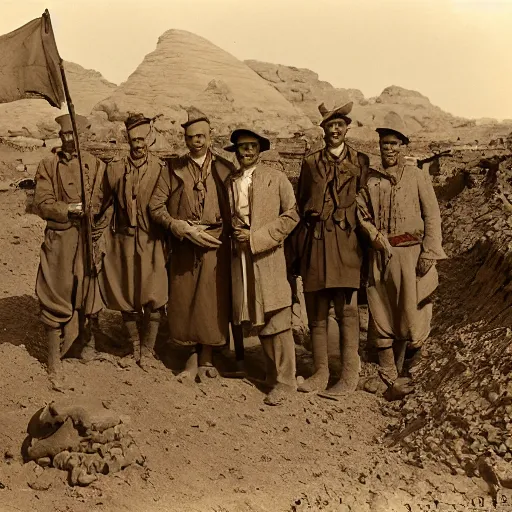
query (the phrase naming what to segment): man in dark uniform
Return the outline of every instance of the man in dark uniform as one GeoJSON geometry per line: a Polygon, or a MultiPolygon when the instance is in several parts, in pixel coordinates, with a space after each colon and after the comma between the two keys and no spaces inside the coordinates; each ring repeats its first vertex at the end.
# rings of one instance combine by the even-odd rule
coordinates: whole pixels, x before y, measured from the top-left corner
{"type": "Polygon", "coordinates": [[[178,377],[180,381],[209,377],[216,377],[218,373],[213,365],[213,347],[224,345],[228,339],[231,314],[230,279],[230,252],[229,233],[231,229],[229,201],[225,182],[234,169],[233,164],[211,151],[211,128],[207,116],[192,106],[188,111],[188,121],[181,125],[185,131],[185,142],[190,152],[169,161],[168,168],[163,169],[150,202],[151,217],[167,230],[170,236],[171,255],[169,269],[169,289],[168,312],[171,339],[176,343],[194,347],[185,368],[178,377]]]}
{"type": "Polygon", "coordinates": [[[166,259],[164,247],[164,231],[150,218],[149,202],[163,166],[162,160],[148,152],[148,139],[151,133],[151,120],[142,114],[131,114],[125,122],[130,149],[129,155],[111,162],[108,166],[104,183],[104,209],[113,205],[113,214],[111,226],[107,239],[108,247],[99,278],[100,289],[107,308],[121,312],[133,349],[134,359],[143,369],[155,365],[154,348],[160,322],[161,312],[167,301],[167,282],[166,259]],[[137,324],[139,315],[143,315],[143,328],[142,343],[137,324]]]}
{"type": "Polygon", "coordinates": [[[298,231],[300,254],[300,274],[303,280],[308,321],[311,333],[315,371],[311,377],[299,385],[299,390],[306,392],[325,391],[329,378],[327,342],[327,329],[330,304],[332,300],[340,327],[341,379],[327,392],[332,395],[355,391],[357,386],[360,368],[358,352],[359,338],[359,322],[357,300],[357,291],[360,285],[362,255],[356,230],[356,196],[367,175],[369,162],[367,156],[356,151],[344,141],[351,120],[348,116],[352,108],[352,102],[329,111],[323,104],[318,107],[323,118],[320,124],[324,131],[325,147],[308,155],[303,162],[298,187],[298,205],[301,218],[301,225],[298,231]]]}

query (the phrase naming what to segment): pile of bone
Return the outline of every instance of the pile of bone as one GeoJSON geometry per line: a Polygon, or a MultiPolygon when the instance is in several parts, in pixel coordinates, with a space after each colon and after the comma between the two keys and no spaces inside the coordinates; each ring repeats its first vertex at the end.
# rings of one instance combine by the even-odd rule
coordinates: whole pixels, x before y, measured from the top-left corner
{"type": "Polygon", "coordinates": [[[51,402],[32,417],[28,427],[29,436],[25,442],[25,460],[34,461],[42,467],[52,467],[68,472],[70,485],[86,486],[98,479],[100,475],[111,475],[133,464],[144,465],[144,458],[132,437],[128,425],[129,421],[128,417],[116,416],[108,411],[95,414],[91,414],[82,407],[74,406],[68,407],[51,402]]]}

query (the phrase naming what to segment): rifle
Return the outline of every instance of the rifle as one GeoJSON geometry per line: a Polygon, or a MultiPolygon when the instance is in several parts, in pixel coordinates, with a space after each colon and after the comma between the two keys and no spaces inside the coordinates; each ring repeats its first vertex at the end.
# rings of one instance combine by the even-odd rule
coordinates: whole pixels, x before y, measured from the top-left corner
{"type": "Polygon", "coordinates": [[[423,165],[427,163],[433,162],[433,161],[445,156],[451,156],[451,150],[449,149],[438,153],[436,153],[431,156],[424,159],[418,159],[417,162],[417,166],[421,169],[423,165]]]}

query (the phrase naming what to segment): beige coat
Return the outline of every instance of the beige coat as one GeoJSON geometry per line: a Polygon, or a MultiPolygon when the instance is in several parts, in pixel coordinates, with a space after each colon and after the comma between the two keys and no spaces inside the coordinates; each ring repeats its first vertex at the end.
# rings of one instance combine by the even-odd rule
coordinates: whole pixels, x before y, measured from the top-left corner
{"type": "Polygon", "coordinates": [[[391,347],[394,340],[408,340],[418,347],[429,336],[432,316],[432,304],[418,291],[424,281],[432,281],[428,287],[432,292],[437,283],[437,271],[434,266],[420,281],[416,269],[419,257],[435,260],[447,258],[442,246],[441,219],[439,207],[427,167],[420,169],[402,159],[392,173],[383,169],[371,172],[367,185],[357,197],[359,221],[362,229],[373,242],[380,232],[388,239],[392,247],[390,260],[386,262],[378,251],[371,248],[369,258],[369,280],[367,294],[372,320],[371,339],[381,348],[391,347]]]}
{"type": "MultiPolygon", "coordinates": [[[[298,223],[299,219],[293,187],[284,173],[259,163],[254,172],[250,192],[250,244],[254,273],[255,292],[254,297],[257,302],[262,305],[263,312],[267,313],[291,306],[291,291],[287,276],[287,272],[283,244],[286,238],[293,230],[298,223]]],[[[236,298],[239,293],[241,284],[238,280],[234,279],[233,288],[234,307],[236,308],[236,298]]],[[[234,212],[233,195],[233,182],[231,179],[230,188],[231,211],[234,212]]]]}

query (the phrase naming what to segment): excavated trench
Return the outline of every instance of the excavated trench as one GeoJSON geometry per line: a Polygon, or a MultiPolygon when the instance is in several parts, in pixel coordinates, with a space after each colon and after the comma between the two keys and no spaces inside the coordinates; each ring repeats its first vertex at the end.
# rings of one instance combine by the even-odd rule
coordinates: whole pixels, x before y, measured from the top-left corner
{"type": "Polygon", "coordinates": [[[444,244],[451,259],[440,263],[440,286],[435,298],[435,313],[431,338],[427,341],[421,357],[411,369],[416,391],[401,402],[388,406],[399,413],[399,419],[388,431],[388,442],[411,463],[421,467],[428,462],[443,463],[454,473],[481,477],[489,483],[492,493],[496,494],[501,487],[512,487],[512,303],[512,155],[485,156],[479,159],[455,165],[441,180],[435,178],[443,216],[444,244]]]}

